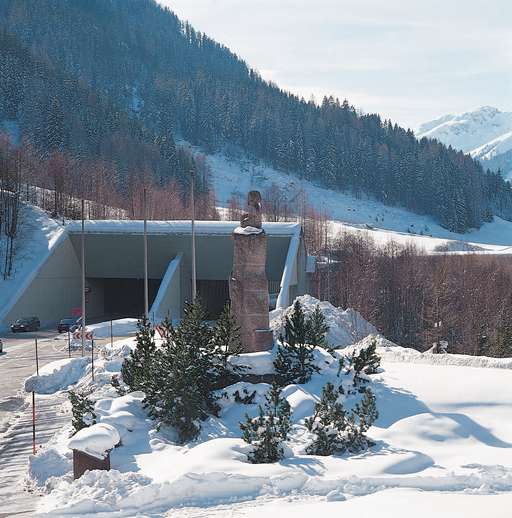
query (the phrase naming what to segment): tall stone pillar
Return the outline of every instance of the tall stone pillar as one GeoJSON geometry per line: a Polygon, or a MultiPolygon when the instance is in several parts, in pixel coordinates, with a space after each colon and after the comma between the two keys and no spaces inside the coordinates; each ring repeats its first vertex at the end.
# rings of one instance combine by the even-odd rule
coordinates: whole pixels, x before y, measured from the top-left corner
{"type": "Polygon", "coordinates": [[[262,228],[261,215],[261,194],[257,191],[251,191],[248,196],[248,204],[249,212],[242,215],[240,226],[236,228],[233,234],[234,244],[233,270],[229,284],[230,290],[231,310],[240,328],[242,346],[244,352],[257,352],[271,349],[273,342],[272,332],[269,328],[269,299],[268,284],[265,270],[267,246],[267,236],[262,228]]]}

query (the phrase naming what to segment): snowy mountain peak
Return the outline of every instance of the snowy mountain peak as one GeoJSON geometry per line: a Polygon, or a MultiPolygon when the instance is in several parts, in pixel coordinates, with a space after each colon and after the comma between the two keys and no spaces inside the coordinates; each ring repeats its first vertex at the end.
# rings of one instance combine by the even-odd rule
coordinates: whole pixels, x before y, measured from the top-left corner
{"type": "Polygon", "coordinates": [[[418,128],[417,135],[419,139],[424,137],[436,139],[445,144],[470,154],[475,158],[481,161],[484,167],[492,169],[501,169],[505,176],[512,176],[512,112],[504,112],[492,106],[483,106],[475,110],[457,115],[447,115],[425,123],[418,128]]]}

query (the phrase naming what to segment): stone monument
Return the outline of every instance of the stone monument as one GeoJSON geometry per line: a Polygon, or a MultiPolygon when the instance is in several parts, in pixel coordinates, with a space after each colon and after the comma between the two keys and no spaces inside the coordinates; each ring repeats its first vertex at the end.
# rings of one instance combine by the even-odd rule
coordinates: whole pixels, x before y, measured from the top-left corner
{"type": "Polygon", "coordinates": [[[242,214],[240,225],[233,231],[234,247],[233,269],[229,284],[232,313],[240,327],[241,341],[244,352],[254,352],[272,349],[273,339],[272,332],[269,327],[269,300],[268,283],[265,269],[266,263],[267,237],[262,227],[261,202],[261,194],[257,191],[250,191],[248,195],[248,212],[242,214]]]}

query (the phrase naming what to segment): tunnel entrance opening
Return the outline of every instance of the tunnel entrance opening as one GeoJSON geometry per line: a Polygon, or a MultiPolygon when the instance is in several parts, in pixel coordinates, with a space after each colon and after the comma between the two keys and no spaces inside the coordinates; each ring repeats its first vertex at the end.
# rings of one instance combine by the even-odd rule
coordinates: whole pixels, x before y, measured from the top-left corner
{"type": "MultiPolygon", "coordinates": [[[[120,278],[107,278],[103,279],[104,289],[104,314],[112,318],[120,318],[124,317],[139,318],[144,314],[144,279],[120,278]]],[[[148,290],[149,308],[150,308],[156,296],[161,280],[159,279],[148,279],[148,290]]]]}
{"type": "Polygon", "coordinates": [[[220,315],[224,307],[229,301],[229,286],[227,280],[197,280],[197,289],[199,298],[207,314],[207,319],[212,320],[216,320],[220,315]]]}

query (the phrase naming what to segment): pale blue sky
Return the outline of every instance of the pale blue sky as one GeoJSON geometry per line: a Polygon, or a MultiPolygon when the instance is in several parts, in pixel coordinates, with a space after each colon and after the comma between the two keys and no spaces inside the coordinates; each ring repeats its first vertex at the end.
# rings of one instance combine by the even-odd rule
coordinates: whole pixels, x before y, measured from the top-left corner
{"type": "Polygon", "coordinates": [[[307,98],[314,94],[319,101],[326,93],[348,99],[351,103],[367,112],[377,112],[404,125],[415,128],[421,123],[447,113],[467,111],[488,104],[512,112],[512,0],[160,0],[181,18],[189,20],[195,27],[226,45],[260,72],[264,78],[275,81],[280,86],[307,98]]]}

